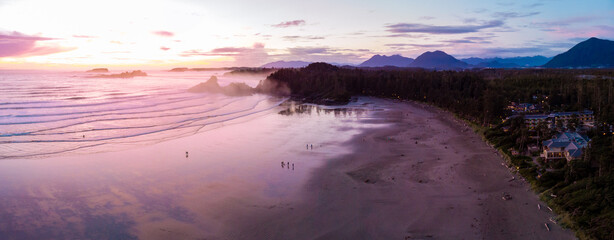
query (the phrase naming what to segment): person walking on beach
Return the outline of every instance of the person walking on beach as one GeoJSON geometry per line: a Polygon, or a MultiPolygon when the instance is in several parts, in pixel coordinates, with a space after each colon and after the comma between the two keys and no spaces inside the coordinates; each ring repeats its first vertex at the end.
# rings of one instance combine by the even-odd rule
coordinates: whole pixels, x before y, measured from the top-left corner
{"type": "Polygon", "coordinates": [[[313,144],[310,145],[311,149],[313,149],[313,144]]]}
{"type": "Polygon", "coordinates": [[[284,168],[285,166],[284,162],[282,160],[281,165],[281,167],[284,168]]]}
{"type": "Polygon", "coordinates": [[[186,151],[186,158],[188,158],[188,151],[186,151]]]}

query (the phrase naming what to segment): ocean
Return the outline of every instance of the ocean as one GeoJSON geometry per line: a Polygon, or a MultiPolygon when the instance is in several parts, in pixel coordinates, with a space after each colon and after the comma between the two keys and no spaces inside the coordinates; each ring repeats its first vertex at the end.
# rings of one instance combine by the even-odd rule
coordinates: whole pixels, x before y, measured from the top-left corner
{"type": "Polygon", "coordinates": [[[229,97],[221,94],[187,93],[188,88],[206,80],[211,76],[217,76],[222,87],[231,82],[243,82],[253,87],[266,76],[228,76],[222,71],[184,72],[166,72],[162,71],[148,72],[148,76],[123,79],[111,78],[87,78],[96,74],[79,72],[23,71],[5,71],[0,71],[0,145],[0,159],[48,157],[54,155],[70,153],[88,153],[121,150],[137,145],[149,144],[194,134],[220,125],[227,121],[253,115],[270,109],[281,104],[284,100],[264,95],[255,95],[244,97],[229,97]]]}
{"type": "Polygon", "coordinates": [[[374,99],[360,99],[345,106],[332,107],[298,103],[282,98],[260,95],[237,97],[203,93],[187,93],[187,89],[217,74],[222,87],[230,82],[244,82],[254,87],[262,77],[225,77],[223,72],[148,72],[149,76],[126,79],[85,78],[85,73],[47,72],[13,72],[0,73],[0,214],[0,239],[232,239],[239,223],[249,222],[248,216],[260,216],[271,211],[288,211],[304,199],[304,187],[318,169],[325,167],[328,162],[353,151],[348,141],[367,129],[385,127],[370,112],[382,111],[374,99]]]}

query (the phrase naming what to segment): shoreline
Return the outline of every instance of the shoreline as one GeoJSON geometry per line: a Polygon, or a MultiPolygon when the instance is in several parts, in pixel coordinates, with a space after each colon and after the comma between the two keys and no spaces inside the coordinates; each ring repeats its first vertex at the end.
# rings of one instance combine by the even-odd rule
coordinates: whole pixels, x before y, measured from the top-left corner
{"type": "Polygon", "coordinates": [[[303,200],[298,203],[288,203],[289,208],[258,212],[241,221],[239,225],[228,231],[231,238],[304,239],[477,239],[576,239],[571,231],[549,221],[554,215],[530,188],[526,180],[506,169],[504,159],[467,125],[449,112],[421,103],[376,99],[377,103],[386,105],[385,110],[372,113],[373,118],[361,121],[367,123],[390,124],[389,127],[367,130],[344,143],[352,149],[352,153],[329,161],[314,171],[303,188],[303,200]],[[504,192],[512,196],[512,200],[502,200],[504,192]]]}

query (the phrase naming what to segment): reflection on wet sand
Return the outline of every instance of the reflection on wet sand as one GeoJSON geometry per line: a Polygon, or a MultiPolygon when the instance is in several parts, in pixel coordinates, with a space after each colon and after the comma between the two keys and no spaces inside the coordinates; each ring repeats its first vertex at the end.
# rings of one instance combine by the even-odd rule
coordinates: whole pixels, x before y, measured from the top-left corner
{"type": "Polygon", "coordinates": [[[292,208],[304,183],[309,179],[313,170],[321,166],[327,160],[349,152],[344,143],[366,126],[358,122],[367,112],[363,110],[337,109],[288,103],[264,113],[227,122],[203,133],[119,152],[74,155],[40,159],[20,159],[0,161],[0,223],[0,239],[207,239],[230,238],[224,235],[245,216],[271,209],[292,208]],[[299,114],[278,114],[281,110],[299,114]],[[284,171],[279,171],[276,165],[280,163],[284,171]],[[309,151],[302,149],[307,142],[309,151]]]}
{"type": "Polygon", "coordinates": [[[315,115],[326,114],[333,114],[337,117],[344,116],[342,117],[360,116],[364,115],[368,110],[358,107],[349,107],[345,106],[335,107],[331,107],[309,104],[302,104],[292,101],[288,101],[280,106],[287,108],[279,112],[280,115],[290,116],[291,115],[310,115],[317,114],[315,115]]]}

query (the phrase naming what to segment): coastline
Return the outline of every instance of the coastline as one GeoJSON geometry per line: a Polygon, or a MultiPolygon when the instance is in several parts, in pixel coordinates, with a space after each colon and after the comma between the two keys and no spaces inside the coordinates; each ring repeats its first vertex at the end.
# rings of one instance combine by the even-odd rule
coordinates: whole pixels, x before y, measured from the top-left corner
{"type": "Polygon", "coordinates": [[[491,239],[576,239],[571,231],[549,221],[554,215],[530,188],[529,184],[520,176],[510,172],[504,165],[504,159],[468,126],[448,112],[422,103],[377,99],[377,107],[384,105],[385,110],[373,113],[373,117],[362,121],[366,123],[391,124],[388,128],[368,129],[345,144],[352,148],[352,153],[329,161],[315,171],[302,190],[303,200],[298,203],[289,203],[287,208],[258,212],[247,217],[227,232],[231,238],[278,239],[491,239]],[[508,193],[513,199],[503,200],[503,193],[508,193]]]}

